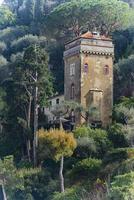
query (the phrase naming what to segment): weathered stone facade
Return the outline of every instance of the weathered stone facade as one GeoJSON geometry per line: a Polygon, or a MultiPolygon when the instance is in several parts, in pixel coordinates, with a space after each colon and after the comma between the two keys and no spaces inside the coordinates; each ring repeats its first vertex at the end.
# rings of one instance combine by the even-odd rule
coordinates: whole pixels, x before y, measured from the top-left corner
{"type": "MultiPolygon", "coordinates": [[[[82,35],[74,40],[66,44],[64,54],[65,70],[64,93],[66,101],[72,100],[80,103],[84,107],[89,108],[92,106],[96,107],[99,114],[99,119],[96,119],[102,122],[103,126],[108,125],[111,121],[112,110],[113,100],[113,63],[114,49],[113,44],[111,39],[107,38],[96,33],[93,34],[89,32],[82,35]]],[[[90,120],[96,120],[95,118],[90,120]]]]}

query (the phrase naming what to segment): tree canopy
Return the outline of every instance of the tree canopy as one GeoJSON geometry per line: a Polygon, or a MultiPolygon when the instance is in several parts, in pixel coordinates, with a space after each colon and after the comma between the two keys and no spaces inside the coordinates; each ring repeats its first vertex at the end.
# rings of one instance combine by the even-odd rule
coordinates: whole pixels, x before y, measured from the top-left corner
{"type": "Polygon", "coordinates": [[[108,35],[115,30],[125,27],[129,26],[130,22],[132,22],[133,17],[132,19],[133,14],[131,8],[125,3],[121,1],[113,0],[108,1],[104,0],[94,0],[96,1],[88,0],[84,0],[80,1],[72,0],[72,1],[62,4],[53,10],[48,17],[47,22],[47,27],[51,29],[53,26],[54,33],[58,35],[59,34],[69,33],[70,32],[76,36],[81,35],[79,34],[86,30],[90,30],[92,31],[97,30],[108,35]]]}
{"type": "Polygon", "coordinates": [[[8,26],[13,25],[13,24],[15,21],[15,16],[10,9],[6,6],[0,6],[0,28],[6,28],[8,26]]]}

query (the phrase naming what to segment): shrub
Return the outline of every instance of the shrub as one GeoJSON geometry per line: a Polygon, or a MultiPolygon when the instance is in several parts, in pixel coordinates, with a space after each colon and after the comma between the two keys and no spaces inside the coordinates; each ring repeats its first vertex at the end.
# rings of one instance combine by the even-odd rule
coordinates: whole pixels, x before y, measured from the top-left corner
{"type": "Polygon", "coordinates": [[[133,102],[132,103],[133,99],[132,97],[130,101],[130,106],[126,105],[122,103],[115,105],[114,111],[113,114],[115,120],[119,123],[125,124],[129,124],[129,122],[132,118],[133,120],[134,115],[134,111],[133,102]]]}
{"type": "Polygon", "coordinates": [[[110,152],[108,152],[104,158],[103,162],[106,164],[114,162],[120,162],[128,158],[127,152],[126,149],[115,149],[110,152]]]}
{"type": "Polygon", "coordinates": [[[17,163],[17,168],[21,169],[22,168],[31,168],[33,165],[33,163],[28,161],[27,159],[22,159],[22,161],[21,159],[19,163],[17,163]]]}
{"type": "Polygon", "coordinates": [[[74,153],[75,156],[76,154],[76,157],[81,158],[85,158],[90,157],[93,153],[93,156],[96,152],[96,147],[95,142],[92,138],[86,137],[82,137],[78,139],[77,140],[77,147],[74,153]]]}
{"type": "MultiPolygon", "coordinates": [[[[51,174],[46,170],[41,169],[43,170],[36,168],[38,169],[23,169],[19,171],[19,174],[23,176],[24,177],[24,181],[25,187],[24,194],[31,194],[33,198],[34,199],[38,199],[43,200],[45,196],[45,200],[46,199],[54,192],[59,190],[59,182],[51,177],[51,174]]],[[[20,199],[26,199],[24,197],[20,199]]],[[[16,199],[19,200],[19,199],[20,198],[16,199]]]]}
{"type": "MultiPolygon", "coordinates": [[[[94,145],[94,150],[93,147],[91,152],[95,151],[94,152],[94,156],[96,156],[100,158],[102,158],[106,152],[107,152],[110,147],[111,149],[111,143],[109,139],[108,140],[108,135],[106,131],[101,129],[92,129],[89,127],[83,126],[78,128],[74,131],[74,135],[79,141],[82,138],[89,138],[90,140],[90,145],[92,140],[92,144],[94,145]],[[95,152],[96,150],[96,154],[95,152]]],[[[90,146],[91,148],[91,145],[90,146]]]]}
{"type": "Polygon", "coordinates": [[[107,153],[106,156],[105,156],[103,161],[105,164],[115,162],[120,162],[124,160],[134,158],[134,149],[132,148],[117,148],[119,149],[115,149],[107,153]]]}
{"type": "Polygon", "coordinates": [[[77,163],[76,164],[72,170],[72,175],[77,176],[75,177],[79,176],[78,177],[80,176],[89,178],[93,179],[92,178],[96,177],[96,176],[101,168],[102,164],[102,161],[97,159],[88,158],[86,159],[82,159],[84,160],[80,161],[77,163]]]}
{"type": "Polygon", "coordinates": [[[111,184],[110,194],[110,198],[113,200],[129,200],[134,199],[134,172],[132,172],[127,174],[116,176],[114,180],[111,184]]]}
{"type": "Polygon", "coordinates": [[[74,187],[70,189],[68,189],[63,193],[58,193],[58,192],[54,194],[51,200],[79,200],[80,198],[79,199],[78,189],[74,187]]]}
{"type": "Polygon", "coordinates": [[[132,171],[134,171],[134,158],[130,158],[132,159],[128,159],[122,162],[118,168],[118,175],[121,174],[128,173],[132,171]]]}
{"type": "Polygon", "coordinates": [[[111,126],[108,132],[108,136],[109,140],[114,144],[112,145],[116,148],[123,147],[128,147],[128,142],[126,138],[126,134],[127,134],[124,128],[123,129],[123,125],[119,124],[115,124],[111,126]]]}
{"type": "Polygon", "coordinates": [[[112,146],[110,140],[108,139],[108,135],[106,131],[101,129],[97,129],[93,130],[91,128],[89,132],[89,136],[91,139],[92,137],[95,142],[96,147],[97,157],[102,158],[106,152],[110,149],[111,149],[112,146]]]}
{"type": "Polygon", "coordinates": [[[129,97],[131,98],[126,97],[122,97],[121,99],[121,103],[119,103],[128,108],[132,108],[133,107],[134,109],[134,97],[129,97]]]}
{"type": "Polygon", "coordinates": [[[82,127],[79,127],[74,130],[74,134],[75,138],[86,137],[88,137],[89,132],[90,128],[85,126],[80,126],[82,127]]]}

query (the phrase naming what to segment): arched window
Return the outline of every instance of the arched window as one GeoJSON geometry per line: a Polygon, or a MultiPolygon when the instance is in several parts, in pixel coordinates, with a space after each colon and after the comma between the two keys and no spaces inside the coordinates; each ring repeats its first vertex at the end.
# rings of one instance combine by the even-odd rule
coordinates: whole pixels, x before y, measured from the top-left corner
{"type": "Polygon", "coordinates": [[[108,75],[109,73],[109,67],[110,66],[106,65],[104,67],[104,75],[108,75]]]}
{"type": "Polygon", "coordinates": [[[71,89],[70,98],[73,99],[74,99],[75,95],[75,87],[73,83],[71,85],[71,89]]]}
{"type": "Polygon", "coordinates": [[[84,73],[88,73],[88,63],[85,63],[84,66],[84,70],[83,68],[84,73]]]}
{"type": "Polygon", "coordinates": [[[59,98],[56,99],[56,104],[59,104],[59,98]]]}
{"type": "Polygon", "coordinates": [[[70,64],[70,76],[74,76],[75,74],[75,63],[71,63],[73,64],[70,64]]]}

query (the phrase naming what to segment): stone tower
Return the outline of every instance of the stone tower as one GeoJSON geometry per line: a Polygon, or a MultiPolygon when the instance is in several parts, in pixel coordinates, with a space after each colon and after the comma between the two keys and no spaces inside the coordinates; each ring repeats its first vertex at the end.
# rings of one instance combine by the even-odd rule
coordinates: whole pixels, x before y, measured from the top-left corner
{"type": "MultiPolygon", "coordinates": [[[[65,76],[64,87],[64,93],[66,101],[75,101],[80,103],[84,107],[88,109],[90,113],[95,112],[88,118],[91,123],[96,121],[102,123],[103,126],[107,126],[111,121],[112,110],[113,100],[113,65],[114,47],[111,39],[100,35],[96,32],[92,33],[88,32],[69,42],[65,46],[64,58],[65,66],[65,71],[64,78],[65,76]]],[[[77,115],[76,120],[78,123],[83,122],[80,116],[77,115]]]]}

